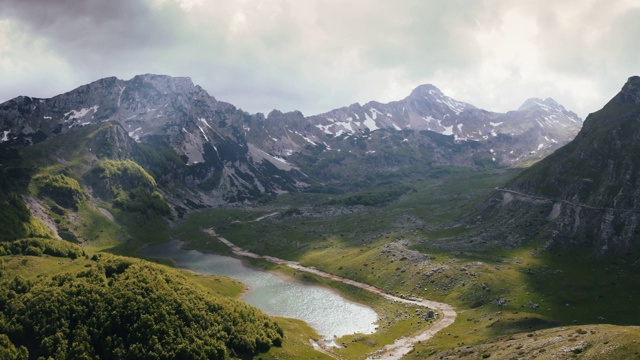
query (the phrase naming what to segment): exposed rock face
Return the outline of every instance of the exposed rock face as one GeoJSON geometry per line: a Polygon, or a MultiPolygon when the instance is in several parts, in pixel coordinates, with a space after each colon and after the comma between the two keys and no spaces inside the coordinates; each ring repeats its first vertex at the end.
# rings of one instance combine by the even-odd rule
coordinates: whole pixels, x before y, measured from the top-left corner
{"type": "Polygon", "coordinates": [[[66,134],[73,129],[100,123],[111,123],[119,125],[102,127],[87,144],[88,149],[99,158],[125,159],[135,157],[134,142],[152,144],[160,142],[169,146],[184,162],[187,167],[170,176],[181,179],[187,186],[183,195],[196,204],[213,205],[254,199],[265,193],[277,193],[303,186],[304,176],[293,165],[286,168],[276,166],[281,163],[274,158],[252,156],[244,135],[246,124],[251,122],[252,116],[227,103],[218,101],[188,78],[174,77],[147,74],[125,81],[113,77],[103,79],[50,99],[19,97],[0,105],[0,141],[13,144],[28,145],[42,141],[50,137],[66,134]]]}
{"type": "Polygon", "coordinates": [[[552,100],[529,99],[520,109],[503,114],[486,111],[448,97],[433,85],[421,85],[404,99],[386,104],[371,102],[364,105],[356,104],[309,117],[297,112],[284,113],[274,110],[266,117],[262,114],[251,115],[227,103],[216,100],[188,78],[146,74],[125,81],[114,77],[102,79],[49,99],[19,97],[0,105],[0,142],[27,146],[57,136],[68,134],[71,130],[95,124],[118,124],[101,128],[86,146],[97,158],[129,159],[135,158],[152,167],[151,155],[141,159],[136,143],[158,148],[168,147],[181,158],[184,166],[163,167],[162,171],[149,170],[157,177],[185,189],[182,198],[193,198],[196,204],[211,205],[255,199],[265,194],[273,194],[300,189],[313,182],[351,184],[369,178],[392,178],[400,176],[430,175],[438,167],[460,166],[478,168],[513,165],[539,159],[572,139],[582,124],[579,118],[552,100]]]}
{"type": "Polygon", "coordinates": [[[357,164],[349,162],[349,166],[359,166],[373,159],[374,165],[366,169],[375,172],[380,169],[382,152],[395,163],[401,165],[403,154],[412,153],[414,164],[422,164],[423,168],[435,165],[477,166],[477,163],[512,166],[540,159],[572,140],[582,126],[582,121],[576,114],[569,111],[551,99],[529,99],[520,109],[502,114],[479,109],[474,106],[448,97],[433,85],[420,85],[405,99],[385,104],[373,101],[362,105],[358,103],[322,114],[305,118],[300,112],[284,113],[275,111],[249,132],[250,141],[277,156],[285,157],[304,152],[305,148],[322,148],[313,155],[317,157],[335,158],[338,151],[347,152],[359,158],[357,164]],[[379,142],[378,140],[396,137],[400,135],[401,144],[379,142]]]}
{"type": "Polygon", "coordinates": [[[524,233],[534,234],[552,244],[563,244],[574,243],[587,244],[598,252],[625,251],[638,247],[640,238],[640,78],[632,76],[618,94],[601,110],[590,115],[586,120],[583,128],[574,140],[551,155],[528,169],[505,186],[511,191],[497,191],[495,195],[486,205],[485,217],[494,221],[494,226],[502,227],[502,231],[511,233],[514,241],[525,238],[524,233]]]}

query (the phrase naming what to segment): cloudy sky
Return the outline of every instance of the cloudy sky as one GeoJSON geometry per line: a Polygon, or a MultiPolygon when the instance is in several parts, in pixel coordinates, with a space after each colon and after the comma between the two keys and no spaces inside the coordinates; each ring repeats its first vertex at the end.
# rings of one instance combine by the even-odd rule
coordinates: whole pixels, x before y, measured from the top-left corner
{"type": "Polygon", "coordinates": [[[515,109],[528,97],[551,97],[582,116],[599,109],[619,90],[629,76],[640,74],[640,0],[548,0],[526,1],[496,0],[58,0],[0,0],[0,102],[22,95],[50,97],[103,77],[112,76],[127,79],[142,73],[157,73],[190,77],[217,99],[230,102],[249,112],[267,112],[275,108],[283,111],[300,110],[307,116],[354,103],[375,100],[384,102],[404,98],[418,85],[431,82],[450,96],[488,110],[503,111],[515,109]]]}

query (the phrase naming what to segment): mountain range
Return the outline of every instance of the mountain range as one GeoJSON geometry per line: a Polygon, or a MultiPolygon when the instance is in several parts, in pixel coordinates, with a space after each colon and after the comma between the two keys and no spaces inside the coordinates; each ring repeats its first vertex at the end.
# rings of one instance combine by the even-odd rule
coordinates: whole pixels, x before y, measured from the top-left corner
{"type": "Polygon", "coordinates": [[[446,96],[433,85],[421,85],[404,99],[385,104],[372,101],[363,105],[355,104],[318,115],[305,117],[301,112],[283,113],[275,110],[267,115],[247,113],[230,104],[217,100],[188,78],[146,74],[125,81],[114,77],[102,79],[49,99],[40,99],[22,96],[0,104],[0,142],[11,145],[27,146],[65,135],[81,127],[113,125],[87,143],[87,149],[96,159],[109,158],[123,159],[141,157],[137,144],[164,149],[171,165],[157,172],[161,189],[172,187],[172,202],[188,208],[254,201],[263,197],[311,188],[315,185],[349,185],[366,186],[371,176],[396,178],[405,174],[428,174],[443,167],[460,166],[474,168],[517,166],[541,159],[572,139],[583,124],[580,118],[551,99],[528,99],[519,109],[505,113],[490,112],[446,96]]]}
{"type": "MultiPolygon", "coordinates": [[[[115,353],[112,347],[137,358],[155,338],[165,341],[153,350],[172,358],[180,350],[196,354],[203,346],[186,347],[184,343],[213,342],[220,357],[242,358],[273,351],[268,357],[300,358],[309,352],[309,334],[286,319],[273,322],[229,299],[221,309],[212,304],[206,312],[221,315],[202,324],[193,322],[214,293],[185,291],[203,286],[218,290],[218,294],[240,294],[245,286],[222,279],[178,274],[146,262],[103,253],[139,256],[143,246],[172,239],[188,239],[190,248],[223,253],[229,250],[201,230],[268,258],[274,256],[369,285],[408,299],[421,298],[447,302],[460,310],[458,319],[445,331],[415,345],[406,358],[515,357],[534,352],[550,358],[572,356],[626,358],[639,351],[634,328],[608,325],[638,325],[636,314],[640,228],[640,77],[630,77],[619,93],[601,109],[583,120],[551,99],[528,99],[516,110],[503,113],[487,111],[446,96],[433,85],[420,85],[404,99],[387,103],[355,104],[308,117],[297,111],[250,114],[213,97],[189,79],[157,75],[139,75],[128,81],[108,77],[46,100],[22,96],[0,104],[0,249],[3,258],[1,302],[7,318],[0,332],[0,352],[13,353],[7,358],[27,358],[62,351],[115,353]],[[134,310],[131,321],[111,335],[110,299],[137,299],[115,306],[118,311],[134,310]],[[79,314],[95,314],[94,305],[100,306],[100,320],[88,316],[86,325],[73,329],[79,314]],[[199,339],[165,337],[167,318],[175,334],[192,333],[199,339]],[[41,311],[49,299],[65,299],[54,305],[64,311],[41,311]],[[236,319],[238,327],[206,332],[236,319]],[[124,339],[110,345],[105,339],[124,339]]],[[[407,337],[435,321],[398,303],[384,304],[377,334],[340,339],[341,348],[324,349],[346,358],[363,358],[377,354],[400,335],[407,337]]],[[[318,285],[317,279],[296,270],[289,276],[318,285]]],[[[340,288],[358,301],[379,302],[340,288]]]]}

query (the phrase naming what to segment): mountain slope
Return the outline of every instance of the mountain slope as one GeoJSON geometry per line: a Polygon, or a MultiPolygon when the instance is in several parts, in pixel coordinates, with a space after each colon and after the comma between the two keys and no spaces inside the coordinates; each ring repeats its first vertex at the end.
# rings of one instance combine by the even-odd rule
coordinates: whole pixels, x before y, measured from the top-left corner
{"type": "MultiPolygon", "coordinates": [[[[518,165],[541,159],[572,139],[582,126],[582,120],[577,116],[552,100],[529,99],[520,109],[506,113],[497,113],[479,109],[472,105],[458,101],[445,95],[433,85],[421,85],[404,99],[385,104],[373,101],[364,105],[356,104],[305,118],[300,112],[284,113],[274,111],[254,125],[248,135],[249,141],[267,152],[286,159],[303,166],[295,156],[308,155],[335,163],[335,158],[354,157],[349,166],[358,168],[360,173],[378,173],[387,174],[402,168],[402,159],[411,154],[413,164],[427,169],[435,165],[476,167],[477,163],[510,166],[518,165]],[[383,141],[397,136],[402,144],[383,141]],[[389,162],[393,163],[386,171],[382,170],[389,162]],[[373,164],[366,167],[373,157],[373,164]]],[[[352,175],[338,169],[332,168],[337,177],[352,175]]],[[[322,172],[314,173],[326,181],[322,172]]],[[[307,169],[306,173],[310,175],[314,171],[307,169]]]]}
{"type": "MultiPolygon", "coordinates": [[[[125,139],[129,137],[140,143],[150,145],[165,144],[185,163],[180,173],[171,174],[173,178],[181,178],[187,186],[183,188],[182,197],[189,197],[193,203],[211,205],[255,199],[264,193],[277,193],[289,190],[294,190],[304,176],[292,166],[282,168],[276,159],[258,155],[247,143],[243,133],[246,122],[250,122],[251,116],[229,104],[218,101],[188,79],[156,75],[139,75],[128,81],[111,78],[105,78],[50,99],[36,99],[28,97],[19,97],[0,105],[1,142],[11,145],[28,145],[41,142],[48,138],[65,135],[74,129],[107,121],[118,123],[122,128],[105,137],[109,146],[119,152],[130,151],[132,142],[125,139]]],[[[89,144],[87,150],[99,157],[127,157],[98,149],[89,144]]]]}
{"type": "Polygon", "coordinates": [[[530,99],[520,109],[504,114],[486,111],[448,97],[433,85],[421,85],[404,99],[384,104],[372,101],[362,105],[356,104],[307,118],[299,112],[282,113],[275,110],[267,115],[246,113],[230,104],[217,100],[189,79],[146,74],[125,81],[114,77],[102,79],[49,99],[38,99],[22,96],[0,105],[0,143],[15,146],[27,146],[45,142],[49,139],[70,136],[75,130],[94,125],[112,124],[100,129],[84,147],[95,159],[134,160],[154,176],[167,199],[182,208],[193,208],[250,202],[288,192],[317,187],[309,185],[327,184],[360,189],[388,179],[432,176],[456,167],[479,169],[522,164],[537,160],[570,140],[583,123],[579,118],[552,100],[530,99]]]}
{"type": "Polygon", "coordinates": [[[499,190],[488,204],[484,214],[498,223],[505,233],[511,231],[510,239],[515,242],[533,236],[547,241],[547,245],[577,243],[584,244],[598,253],[638,251],[640,230],[640,77],[634,76],[629,79],[620,92],[599,111],[590,115],[585,121],[583,128],[573,141],[525,171],[506,185],[506,190],[499,190]]]}

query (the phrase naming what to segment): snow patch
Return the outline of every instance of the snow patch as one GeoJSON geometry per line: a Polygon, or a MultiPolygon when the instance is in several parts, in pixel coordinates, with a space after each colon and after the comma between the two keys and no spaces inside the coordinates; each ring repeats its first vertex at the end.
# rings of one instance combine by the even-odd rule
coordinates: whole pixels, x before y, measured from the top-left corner
{"type": "Polygon", "coordinates": [[[544,148],[544,144],[539,144],[537,150],[542,150],[540,149],[544,148]]]}
{"type": "Polygon", "coordinates": [[[380,128],[376,125],[375,118],[371,118],[365,111],[365,116],[366,120],[364,121],[364,125],[371,131],[377,130],[380,128]]]}
{"type": "Polygon", "coordinates": [[[323,131],[324,133],[328,134],[332,134],[332,132],[327,129],[332,125],[323,125],[319,124],[315,126],[323,131]]]}
{"type": "Polygon", "coordinates": [[[499,126],[503,124],[503,122],[493,123],[494,122],[489,122],[489,124],[493,127],[499,126]]]}
{"type": "Polygon", "coordinates": [[[435,100],[438,102],[446,106],[451,110],[458,115],[465,109],[465,104],[454,100],[450,98],[446,97],[443,97],[435,100]]]}
{"type": "Polygon", "coordinates": [[[449,126],[445,126],[443,131],[442,134],[445,135],[450,136],[448,135],[453,135],[453,125],[449,126]]]}
{"type": "MultiPolygon", "coordinates": [[[[257,164],[263,161],[268,161],[279,169],[289,171],[293,169],[297,169],[296,167],[289,163],[282,157],[272,155],[266,152],[252,144],[248,142],[249,155],[253,162],[257,164]]],[[[290,150],[286,151],[289,155],[290,150]]]]}
{"type": "Polygon", "coordinates": [[[213,129],[210,124],[209,124],[205,118],[198,118],[199,122],[200,120],[204,125],[213,130],[213,129]]]}
{"type": "Polygon", "coordinates": [[[377,119],[377,115],[379,114],[384,116],[384,114],[378,110],[374,108],[371,108],[370,111],[372,115],[372,117],[374,120],[377,119]]]}
{"type": "Polygon", "coordinates": [[[210,141],[209,139],[202,128],[203,127],[201,127],[198,125],[197,125],[200,130],[202,134],[208,143],[210,141]]]}
{"type": "Polygon", "coordinates": [[[281,162],[285,164],[288,164],[288,162],[284,159],[280,157],[276,156],[273,156],[274,159],[281,162]]]}
{"type": "Polygon", "coordinates": [[[129,137],[133,138],[135,141],[139,141],[141,134],[137,133],[143,129],[140,127],[139,127],[134,130],[135,131],[128,132],[129,137]]]}
{"type": "Polygon", "coordinates": [[[50,120],[51,119],[53,118],[50,116],[45,116],[42,118],[50,120]]]}
{"type": "Polygon", "coordinates": [[[8,135],[11,132],[9,131],[3,131],[3,134],[1,140],[0,138],[0,143],[5,142],[9,140],[8,135]]]}
{"type": "Polygon", "coordinates": [[[123,93],[126,88],[126,86],[120,88],[120,92],[117,105],[118,105],[119,108],[121,105],[121,100],[123,93]]]}
{"type": "Polygon", "coordinates": [[[300,135],[305,140],[309,143],[315,146],[316,145],[317,145],[316,143],[307,137],[306,136],[300,135]]]}
{"type": "Polygon", "coordinates": [[[346,130],[351,133],[354,131],[351,123],[349,122],[336,122],[337,127],[338,126],[341,126],[346,130]]]}
{"type": "Polygon", "coordinates": [[[68,118],[65,122],[72,120],[81,118],[88,114],[92,110],[94,114],[95,113],[99,107],[98,105],[95,105],[89,108],[85,108],[78,110],[72,110],[64,114],[68,118]]]}

